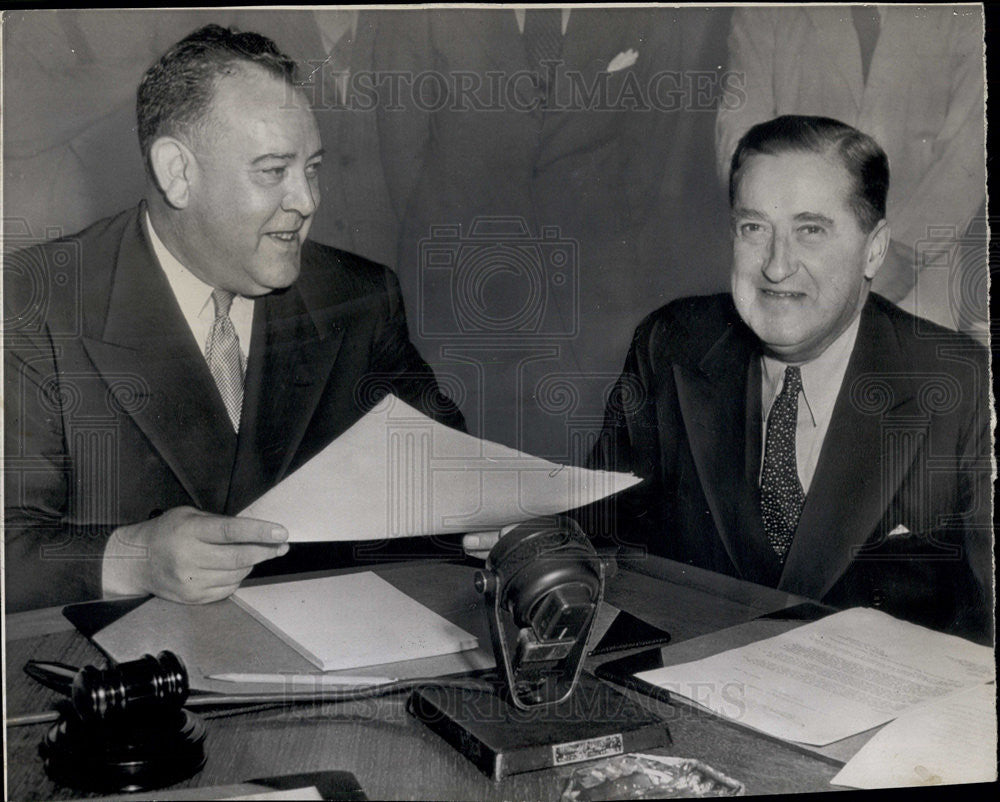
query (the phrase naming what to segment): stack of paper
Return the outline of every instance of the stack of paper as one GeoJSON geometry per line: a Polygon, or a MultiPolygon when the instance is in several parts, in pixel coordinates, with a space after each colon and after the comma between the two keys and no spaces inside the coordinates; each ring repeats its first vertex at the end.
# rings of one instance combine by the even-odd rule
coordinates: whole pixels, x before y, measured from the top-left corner
{"type": "Polygon", "coordinates": [[[640,679],[697,702],[713,712],[783,739],[813,745],[825,745],[884,724],[918,705],[995,679],[992,649],[903,621],[876,610],[856,608],[829,616],[783,634],[701,660],[637,674],[640,679]]]}
{"type": "Polygon", "coordinates": [[[980,782],[994,782],[997,778],[997,721],[995,684],[985,684],[972,687],[925,704],[902,715],[879,731],[844,767],[832,780],[832,784],[864,789],[980,782]]]}
{"type": "Polygon", "coordinates": [[[442,655],[477,648],[477,638],[427,608],[373,573],[361,573],[242,588],[231,597],[258,620],[324,671],[349,669],[442,655]]]}

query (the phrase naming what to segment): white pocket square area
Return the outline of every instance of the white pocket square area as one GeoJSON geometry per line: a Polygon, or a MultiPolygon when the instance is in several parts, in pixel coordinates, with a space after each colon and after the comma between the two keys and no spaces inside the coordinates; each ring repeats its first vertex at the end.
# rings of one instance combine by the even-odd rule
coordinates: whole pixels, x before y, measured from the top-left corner
{"type": "Polygon", "coordinates": [[[906,536],[910,534],[910,530],[904,525],[900,524],[887,533],[887,537],[890,538],[906,536]]]}
{"type": "Polygon", "coordinates": [[[635,64],[638,58],[638,50],[631,49],[618,53],[607,66],[606,71],[610,73],[619,71],[628,68],[635,64]]]}

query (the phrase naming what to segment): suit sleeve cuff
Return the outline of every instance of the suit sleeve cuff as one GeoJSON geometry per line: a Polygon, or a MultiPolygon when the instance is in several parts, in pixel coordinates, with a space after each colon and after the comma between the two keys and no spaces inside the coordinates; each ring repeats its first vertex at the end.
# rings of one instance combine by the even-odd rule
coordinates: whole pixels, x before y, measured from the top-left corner
{"type": "Polygon", "coordinates": [[[114,598],[122,596],[139,595],[144,593],[139,580],[141,569],[145,567],[145,562],[148,558],[148,549],[130,541],[129,532],[132,527],[124,526],[116,529],[112,532],[106,544],[102,560],[101,591],[104,598],[114,598]]]}

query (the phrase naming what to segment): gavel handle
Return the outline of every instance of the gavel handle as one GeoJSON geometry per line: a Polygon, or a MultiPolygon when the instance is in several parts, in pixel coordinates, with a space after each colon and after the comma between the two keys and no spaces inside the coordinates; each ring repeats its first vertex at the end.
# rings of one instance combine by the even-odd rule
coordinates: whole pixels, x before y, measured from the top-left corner
{"type": "Polygon", "coordinates": [[[71,696],[72,682],[79,671],[77,667],[57,662],[29,660],[24,667],[25,673],[41,684],[66,696],[71,696]]]}

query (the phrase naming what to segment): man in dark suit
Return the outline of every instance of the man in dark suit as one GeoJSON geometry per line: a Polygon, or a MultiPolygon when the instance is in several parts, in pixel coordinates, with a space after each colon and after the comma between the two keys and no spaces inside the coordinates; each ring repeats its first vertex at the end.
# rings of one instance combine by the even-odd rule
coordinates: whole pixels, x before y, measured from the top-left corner
{"type": "MultiPolygon", "coordinates": [[[[336,438],[389,391],[452,426],[463,426],[461,414],[438,390],[433,374],[409,340],[399,287],[392,273],[378,265],[305,239],[319,199],[318,172],[323,150],[307,101],[293,86],[293,63],[262,36],[206,26],[175,45],[146,73],[138,92],[138,129],[150,186],[144,203],[72,236],[13,255],[5,266],[5,502],[5,573],[8,611],[116,594],[149,593],[184,602],[207,602],[228,596],[257,564],[287,553],[287,532],[280,525],[232,516],[336,438]]],[[[336,563],[351,553],[326,546],[297,556],[296,547],[271,570],[336,563]]]]}
{"type": "Polygon", "coordinates": [[[889,175],[885,152],[869,137],[838,121],[815,117],[782,117],[753,127],[742,139],[733,158],[730,179],[733,249],[732,294],[680,299],[651,314],[637,327],[622,375],[608,403],[604,431],[592,459],[594,466],[636,472],[647,480],[616,500],[615,538],[665,556],[841,606],[865,605],[920,623],[983,640],[991,638],[991,456],[986,353],[969,338],[915,318],[868,290],[883,261],[890,237],[884,211],[889,175]]]}
{"type": "Polygon", "coordinates": [[[654,210],[661,177],[649,156],[670,136],[681,114],[653,110],[649,94],[658,90],[660,103],[670,102],[671,80],[655,80],[658,73],[679,74],[675,52],[682,30],[641,9],[533,8],[412,10],[379,22],[371,64],[381,78],[377,109],[382,169],[400,229],[397,270],[406,297],[421,297],[426,311],[414,338],[421,350],[454,364],[474,364],[483,384],[469,388],[483,409],[481,436],[562,460],[571,448],[565,425],[566,411],[547,403],[539,385],[548,375],[571,376],[579,401],[575,413],[599,422],[608,370],[627,343],[627,334],[607,325],[649,299],[650,283],[622,278],[639,275],[639,232],[654,210]],[[398,91],[390,91],[390,76],[399,77],[398,91]],[[444,253],[455,253],[453,264],[440,259],[444,253]],[[504,359],[496,359],[497,345],[506,351],[504,359]]]}

